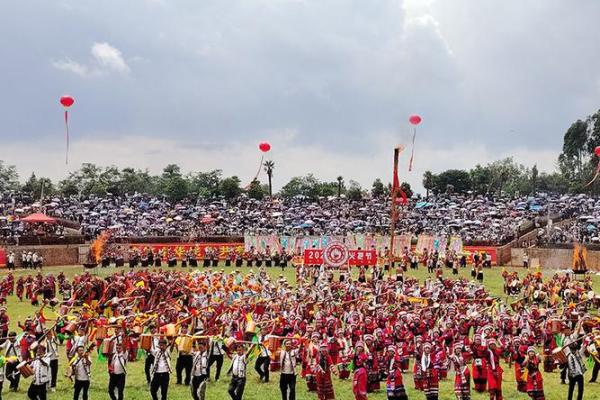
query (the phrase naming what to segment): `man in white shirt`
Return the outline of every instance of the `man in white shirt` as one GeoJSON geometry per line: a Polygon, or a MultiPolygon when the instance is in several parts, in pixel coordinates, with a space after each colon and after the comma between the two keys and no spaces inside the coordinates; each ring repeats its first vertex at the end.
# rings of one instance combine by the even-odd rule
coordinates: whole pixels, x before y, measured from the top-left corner
{"type": "Polygon", "coordinates": [[[237,344],[236,353],[232,359],[232,367],[231,365],[232,378],[229,387],[228,392],[232,400],[242,400],[246,379],[246,365],[247,363],[246,356],[244,353],[244,348],[242,344],[237,344]]]}
{"type": "Polygon", "coordinates": [[[280,382],[280,389],[282,397],[282,400],[295,400],[296,370],[298,352],[295,348],[292,341],[287,340],[283,343],[283,347],[280,353],[280,363],[281,367],[280,382]]]}
{"type": "Polygon", "coordinates": [[[11,391],[16,392],[18,388],[20,380],[20,374],[16,373],[16,368],[19,362],[21,354],[20,344],[16,341],[16,332],[10,332],[8,335],[8,339],[3,343],[1,347],[4,351],[4,357],[13,359],[17,360],[12,362],[7,362],[5,372],[7,378],[10,383],[9,387],[11,391]]]}
{"type": "MultiPolygon", "coordinates": [[[[154,363],[154,352],[158,350],[159,346],[158,347],[159,338],[156,336],[152,336],[151,346],[150,351],[147,352],[144,368],[146,379],[148,386],[150,386],[151,380],[151,373],[152,367],[154,363]]],[[[155,326],[151,326],[151,334],[156,334],[157,330],[155,326]]]]}
{"type": "Polygon", "coordinates": [[[108,390],[111,400],[124,400],[124,392],[127,370],[126,370],[128,355],[127,351],[124,351],[124,347],[122,343],[116,343],[116,351],[109,357],[109,383],[108,390]],[[117,395],[114,394],[116,390],[117,395]]]}
{"type": "Polygon", "coordinates": [[[171,350],[172,346],[167,346],[167,340],[162,337],[159,341],[159,345],[158,349],[152,351],[154,358],[151,374],[152,375],[150,389],[151,395],[153,400],[158,400],[158,391],[160,388],[161,394],[161,400],[167,400],[170,373],[172,372],[171,363],[171,350]]]}
{"type": "MultiPolygon", "coordinates": [[[[193,358],[191,354],[178,347],[178,355],[176,363],[176,375],[177,383],[179,386],[183,382],[187,387],[190,383],[191,377],[191,373],[193,362],[193,358]],[[183,374],[185,371],[185,378],[183,379],[183,374]]],[[[187,325],[181,325],[180,337],[176,340],[180,340],[184,337],[189,337],[188,329],[187,325]]]]}
{"type": "Polygon", "coordinates": [[[209,342],[210,349],[209,352],[208,377],[210,381],[210,369],[212,365],[216,362],[216,368],[215,381],[218,381],[219,379],[223,363],[225,351],[224,351],[222,342],[212,337],[209,342]]]}
{"type": "Polygon", "coordinates": [[[51,375],[51,379],[50,386],[52,392],[55,392],[56,388],[58,372],[59,365],[58,362],[59,358],[58,349],[59,344],[54,330],[49,330],[47,334],[46,340],[46,344],[47,354],[50,360],[51,375]]]}
{"type": "Polygon", "coordinates": [[[74,380],[74,400],[78,400],[81,393],[83,400],[88,400],[88,393],[90,385],[91,369],[91,361],[88,354],[85,353],[84,347],[80,346],[76,349],[77,355],[71,366],[72,368],[74,380]]]}
{"type": "Polygon", "coordinates": [[[205,400],[206,384],[208,376],[208,354],[206,350],[206,343],[202,341],[197,343],[198,350],[192,353],[193,360],[192,367],[192,396],[194,400],[205,400]]]}
{"type": "Polygon", "coordinates": [[[50,357],[46,355],[46,349],[44,345],[39,345],[36,350],[36,358],[30,363],[33,373],[32,381],[27,393],[29,400],[46,400],[46,390],[47,386],[50,381],[51,370],[50,367],[50,357]]]}
{"type": "Polygon", "coordinates": [[[261,343],[265,338],[261,336],[258,345],[260,349],[260,353],[257,358],[255,362],[255,369],[259,375],[261,382],[269,382],[270,355],[270,353],[266,346],[261,343]]]}

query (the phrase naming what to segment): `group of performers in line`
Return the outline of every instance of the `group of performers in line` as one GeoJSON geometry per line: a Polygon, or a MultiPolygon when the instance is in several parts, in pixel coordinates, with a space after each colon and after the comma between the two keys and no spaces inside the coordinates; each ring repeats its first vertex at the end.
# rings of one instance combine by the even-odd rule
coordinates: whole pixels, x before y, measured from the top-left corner
{"type": "Polygon", "coordinates": [[[503,273],[509,287],[518,278],[523,297],[509,304],[491,296],[481,284],[461,279],[429,278],[423,283],[403,274],[388,276],[379,272],[356,279],[344,272],[336,279],[333,269],[297,266],[295,287],[282,276],[273,279],[262,266],[257,274],[227,273],[208,268],[192,274],[179,270],[123,269],[104,278],[85,273],[69,280],[63,274],[18,278],[8,275],[0,282],[0,300],[19,291],[19,280],[29,288],[27,298],[40,305],[39,310],[20,324],[21,334],[9,330],[10,318],[6,308],[0,308],[2,351],[0,376],[10,382],[9,390],[17,390],[22,378],[31,378],[27,396],[33,400],[45,400],[47,388],[54,391],[59,375],[59,350],[63,345],[68,361],[62,368],[73,383],[74,398],[88,398],[93,358],[99,357],[107,364],[108,390],[111,400],[124,399],[129,363],[138,362],[138,353],[145,353],[144,368],[152,399],[167,399],[172,373],[177,384],[190,385],[193,400],[204,399],[214,365],[214,380],[221,379],[225,356],[231,360],[229,394],[233,400],[242,400],[251,362],[261,382],[270,382],[270,372],[278,371],[282,400],[294,400],[298,375],[304,379],[308,392],[314,392],[319,400],[335,399],[333,376],[350,381],[355,399],[362,400],[383,387],[389,400],[408,399],[405,376],[411,373],[414,387],[428,400],[438,399],[440,381],[453,375],[456,400],[470,400],[471,390],[488,393],[491,400],[503,400],[503,367],[514,368],[514,387],[534,400],[545,399],[543,372],[559,371],[560,380],[569,385],[567,395],[570,400],[577,388],[578,400],[584,397],[585,358],[591,357],[594,364],[591,381],[595,381],[600,370],[600,319],[591,314],[599,305],[589,277],[580,282],[567,275],[555,275],[545,281],[540,273],[529,272],[520,279],[516,273],[503,273]]]}
{"type": "Polygon", "coordinates": [[[100,262],[102,267],[109,267],[112,263],[117,267],[125,267],[126,261],[130,268],[140,267],[160,267],[164,266],[173,267],[179,266],[183,268],[190,267],[217,267],[222,260],[225,266],[245,267],[287,267],[292,257],[284,248],[280,251],[272,251],[269,246],[263,251],[258,251],[253,247],[248,251],[232,248],[221,250],[215,247],[206,247],[201,254],[193,248],[178,254],[175,250],[171,248],[158,251],[149,247],[145,249],[130,249],[126,252],[115,246],[111,246],[107,251],[103,252],[100,262]]]}

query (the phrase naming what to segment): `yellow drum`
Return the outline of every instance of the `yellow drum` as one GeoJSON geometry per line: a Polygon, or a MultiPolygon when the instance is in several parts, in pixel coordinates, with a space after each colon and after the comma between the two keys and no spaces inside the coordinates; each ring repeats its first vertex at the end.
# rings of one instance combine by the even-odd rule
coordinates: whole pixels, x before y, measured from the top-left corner
{"type": "Polygon", "coordinates": [[[146,351],[151,351],[152,347],[152,341],[153,339],[152,335],[146,334],[140,336],[140,348],[146,351]]]}
{"type": "Polygon", "coordinates": [[[108,327],[104,326],[98,326],[96,332],[96,338],[99,339],[104,339],[108,337],[108,327]]]}
{"type": "Polygon", "coordinates": [[[111,339],[107,338],[104,338],[102,342],[102,354],[107,355],[111,353],[112,351],[111,345],[112,343],[111,339]]]}
{"type": "Polygon", "coordinates": [[[175,324],[168,324],[164,326],[165,335],[168,336],[172,337],[177,336],[177,328],[175,324]]]}
{"type": "Polygon", "coordinates": [[[193,340],[191,337],[187,336],[183,336],[178,339],[178,351],[184,353],[191,353],[192,351],[193,344],[193,340]]]}

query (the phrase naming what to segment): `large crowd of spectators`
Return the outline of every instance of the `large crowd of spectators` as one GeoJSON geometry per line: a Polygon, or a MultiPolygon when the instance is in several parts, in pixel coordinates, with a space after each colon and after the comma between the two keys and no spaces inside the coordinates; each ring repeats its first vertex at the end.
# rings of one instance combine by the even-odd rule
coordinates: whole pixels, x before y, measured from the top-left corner
{"type": "MultiPolygon", "coordinates": [[[[173,203],[161,198],[137,194],[123,197],[53,198],[35,201],[25,196],[12,195],[3,197],[0,203],[0,229],[3,237],[15,237],[31,235],[58,235],[79,234],[91,238],[108,229],[114,237],[178,236],[189,237],[259,235],[275,234],[295,236],[306,235],[344,235],[350,233],[388,234],[390,229],[390,198],[367,198],[360,200],[333,197],[314,200],[301,197],[258,200],[242,197],[233,200],[213,199],[193,201],[189,200],[173,203]],[[77,229],[65,229],[62,223],[54,225],[39,225],[23,223],[20,218],[33,212],[42,212],[59,220],[73,222],[77,229]]],[[[484,241],[490,243],[505,243],[529,228],[539,226],[549,214],[553,218],[575,218],[577,222],[570,228],[551,230],[547,240],[564,240],[569,240],[583,233],[595,234],[597,224],[600,220],[600,201],[584,196],[541,196],[506,199],[467,195],[445,195],[411,200],[401,210],[396,226],[397,232],[414,234],[459,235],[466,241],[484,241]]]]}

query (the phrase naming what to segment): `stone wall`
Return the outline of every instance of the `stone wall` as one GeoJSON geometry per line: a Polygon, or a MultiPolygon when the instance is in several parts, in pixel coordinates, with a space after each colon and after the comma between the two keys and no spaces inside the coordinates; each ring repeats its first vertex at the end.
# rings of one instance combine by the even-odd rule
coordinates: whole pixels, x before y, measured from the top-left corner
{"type": "Polygon", "coordinates": [[[13,251],[15,254],[15,259],[17,267],[21,265],[21,255],[23,251],[30,252],[35,252],[43,257],[44,265],[48,266],[63,265],[75,265],[79,264],[79,249],[80,245],[50,245],[46,246],[6,246],[6,253],[13,251]]]}
{"type": "MultiPolygon", "coordinates": [[[[569,269],[572,267],[573,249],[543,248],[531,248],[525,249],[521,248],[512,248],[510,265],[517,266],[522,266],[523,262],[523,255],[526,250],[532,266],[540,265],[544,269],[569,269]]],[[[600,272],[600,251],[587,251],[588,270],[600,272]]]]}

